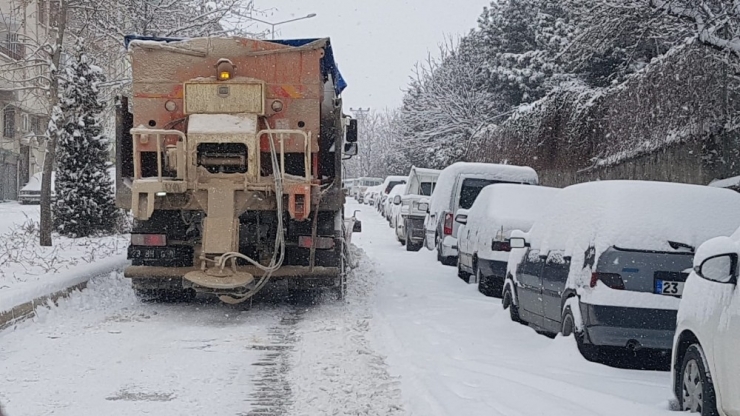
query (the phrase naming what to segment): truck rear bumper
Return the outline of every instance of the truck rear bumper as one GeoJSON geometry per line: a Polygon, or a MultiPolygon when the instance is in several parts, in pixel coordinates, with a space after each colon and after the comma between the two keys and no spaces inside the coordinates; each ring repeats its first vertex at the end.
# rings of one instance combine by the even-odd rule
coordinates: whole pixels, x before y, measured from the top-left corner
{"type": "MultiPolygon", "coordinates": [[[[145,266],[130,266],[124,269],[124,277],[138,279],[163,279],[182,278],[186,273],[199,270],[199,267],[167,267],[145,266]]],[[[311,270],[305,266],[283,266],[272,274],[272,278],[327,278],[339,276],[340,269],[336,267],[315,267],[311,270]]],[[[253,266],[238,266],[237,271],[251,273],[257,278],[263,275],[263,271],[253,266]]]]}

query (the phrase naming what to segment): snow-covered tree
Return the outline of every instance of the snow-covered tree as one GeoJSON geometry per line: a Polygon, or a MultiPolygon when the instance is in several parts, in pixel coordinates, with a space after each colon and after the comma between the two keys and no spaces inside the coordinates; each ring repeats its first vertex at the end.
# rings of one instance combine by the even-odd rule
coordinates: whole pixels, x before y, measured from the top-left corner
{"type": "Polygon", "coordinates": [[[100,115],[106,105],[99,99],[99,86],[104,80],[102,70],[90,62],[84,48],[84,43],[80,38],[75,45],[75,56],[64,70],[64,74],[60,78],[60,91],[59,104],[54,107],[50,124],[50,133],[54,135],[57,142],[56,156],[57,164],[55,183],[56,200],[53,205],[55,227],[60,234],[75,237],[88,236],[112,231],[117,219],[118,211],[115,205],[112,192],[112,182],[107,170],[109,141],[102,133],[100,115]]]}

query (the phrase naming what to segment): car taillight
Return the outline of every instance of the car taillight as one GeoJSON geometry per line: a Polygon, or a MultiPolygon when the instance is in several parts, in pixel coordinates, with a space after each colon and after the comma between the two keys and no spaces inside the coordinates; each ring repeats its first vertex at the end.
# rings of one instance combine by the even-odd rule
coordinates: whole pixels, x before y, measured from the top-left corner
{"type": "Polygon", "coordinates": [[[495,251],[511,252],[511,247],[509,242],[507,241],[493,241],[492,246],[492,250],[495,251]]]}
{"type": "Polygon", "coordinates": [[[445,216],[444,223],[444,227],[443,231],[444,235],[452,235],[453,229],[453,214],[448,212],[445,216]]]}
{"type": "Polygon", "coordinates": [[[610,288],[618,290],[625,290],[624,282],[622,278],[619,274],[613,273],[603,273],[593,272],[592,275],[590,285],[592,288],[596,286],[598,281],[600,281],[610,288]]]}
{"type": "Polygon", "coordinates": [[[138,246],[167,246],[167,239],[166,235],[160,234],[131,234],[131,245],[138,246]]]}

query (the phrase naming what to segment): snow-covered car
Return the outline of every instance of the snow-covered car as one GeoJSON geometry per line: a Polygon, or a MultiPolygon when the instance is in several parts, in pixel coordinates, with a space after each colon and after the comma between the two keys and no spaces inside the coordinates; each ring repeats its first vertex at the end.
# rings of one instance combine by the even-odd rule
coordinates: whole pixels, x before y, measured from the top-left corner
{"type": "Polygon", "coordinates": [[[386,202],[388,202],[388,195],[395,186],[401,184],[405,184],[409,181],[407,176],[387,176],[381,186],[380,196],[379,198],[381,203],[378,207],[381,214],[386,218],[386,214],[385,210],[386,206],[386,202]]]}
{"type": "Polygon", "coordinates": [[[400,197],[404,192],[406,187],[406,183],[395,185],[386,197],[383,203],[383,214],[387,221],[392,224],[394,209],[397,206],[394,203],[396,197],[400,197]]]}
{"type": "Polygon", "coordinates": [[[380,185],[384,181],[380,178],[362,177],[354,180],[354,182],[350,191],[350,195],[356,199],[360,203],[367,203],[364,199],[365,194],[368,188],[380,185]]]}
{"type": "Polygon", "coordinates": [[[691,268],[695,247],[714,237],[731,235],[740,225],[740,194],[727,190],[687,184],[639,181],[598,181],[569,186],[560,191],[527,233],[513,232],[510,241],[512,249],[507,267],[507,277],[503,292],[503,307],[509,309],[513,320],[527,323],[542,333],[570,335],[574,333],[580,351],[588,360],[599,361],[605,348],[625,348],[631,351],[645,349],[666,353],[671,350],[676,327],[676,316],[685,281],[691,268]]]}
{"type": "Polygon", "coordinates": [[[673,345],[672,368],[673,389],[681,410],[708,415],[720,415],[727,416],[740,414],[740,355],[737,350],[740,343],[740,292],[737,288],[738,278],[738,258],[740,254],[740,228],[730,237],[717,237],[702,244],[694,257],[694,267],[686,282],[678,313],[676,334],[673,345]]]}
{"type": "Polygon", "coordinates": [[[444,169],[439,175],[435,189],[430,199],[429,212],[425,218],[425,245],[430,250],[437,250],[437,259],[444,265],[457,266],[458,249],[457,244],[457,231],[460,225],[454,221],[454,214],[460,209],[470,209],[478,195],[485,186],[502,183],[538,185],[538,174],[530,167],[482,163],[472,163],[458,162],[444,169]]]}
{"type": "Polygon", "coordinates": [[[375,185],[377,186],[368,187],[365,191],[360,199],[363,203],[368,205],[375,206],[378,201],[379,195],[380,195],[381,185],[375,185]]]}
{"type": "MultiPolygon", "coordinates": [[[[406,184],[399,184],[394,187],[388,195],[385,204],[384,212],[386,213],[385,217],[389,224],[390,228],[395,228],[395,215],[396,211],[400,210],[400,204],[395,204],[394,201],[398,200],[400,202],[400,198],[406,188],[406,184]]],[[[400,238],[399,241],[404,242],[400,240],[400,238]]]]}
{"type": "MultiPolygon", "coordinates": [[[[40,204],[42,172],[38,172],[31,176],[28,182],[21,189],[18,194],[18,201],[22,204],[40,204]]],[[[52,193],[51,197],[53,201],[56,197],[55,190],[55,179],[56,175],[52,171],[51,183],[52,193]]],[[[116,175],[115,167],[112,167],[107,169],[112,182],[115,188],[116,175]]]]}
{"type": "Polygon", "coordinates": [[[398,201],[400,208],[395,211],[395,225],[396,235],[399,240],[405,242],[406,251],[419,251],[423,245],[425,235],[424,224],[424,220],[427,214],[429,197],[431,196],[441,171],[437,170],[414,167],[412,167],[409,176],[409,180],[404,192],[398,201]]]}
{"type": "Polygon", "coordinates": [[[458,210],[455,220],[462,224],[458,230],[458,275],[473,284],[478,284],[479,291],[487,296],[501,297],[510,250],[509,237],[513,230],[528,231],[534,222],[543,212],[551,200],[561,189],[539,186],[515,185],[500,184],[487,186],[483,189],[469,210],[458,210]]]}
{"type": "MultiPolygon", "coordinates": [[[[24,185],[19,192],[18,199],[21,204],[38,204],[40,203],[42,172],[33,174],[26,185],[24,185]]],[[[52,199],[55,197],[54,192],[54,185],[55,175],[52,171],[52,199]]]]}

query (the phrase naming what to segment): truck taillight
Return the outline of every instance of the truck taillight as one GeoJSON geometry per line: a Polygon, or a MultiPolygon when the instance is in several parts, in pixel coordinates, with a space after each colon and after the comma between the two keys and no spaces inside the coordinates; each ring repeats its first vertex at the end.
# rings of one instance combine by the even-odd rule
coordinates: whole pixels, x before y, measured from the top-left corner
{"type": "Polygon", "coordinates": [[[590,287],[594,288],[597,284],[600,281],[612,289],[619,290],[625,290],[624,282],[622,278],[619,274],[613,273],[603,273],[593,272],[590,283],[590,287]]]}
{"type": "Polygon", "coordinates": [[[444,223],[444,227],[443,231],[444,235],[452,235],[453,229],[453,221],[454,217],[452,213],[446,213],[445,216],[444,223]]]}
{"type": "Polygon", "coordinates": [[[166,235],[160,234],[131,234],[131,245],[136,246],[167,246],[167,239],[166,235]]]}
{"type": "Polygon", "coordinates": [[[306,248],[310,248],[315,245],[315,249],[330,249],[334,248],[334,239],[329,237],[317,237],[313,240],[311,236],[299,236],[298,241],[299,247],[306,248]]]}
{"type": "Polygon", "coordinates": [[[507,241],[493,241],[492,246],[492,250],[495,251],[511,252],[511,247],[509,242],[507,241]]]}

